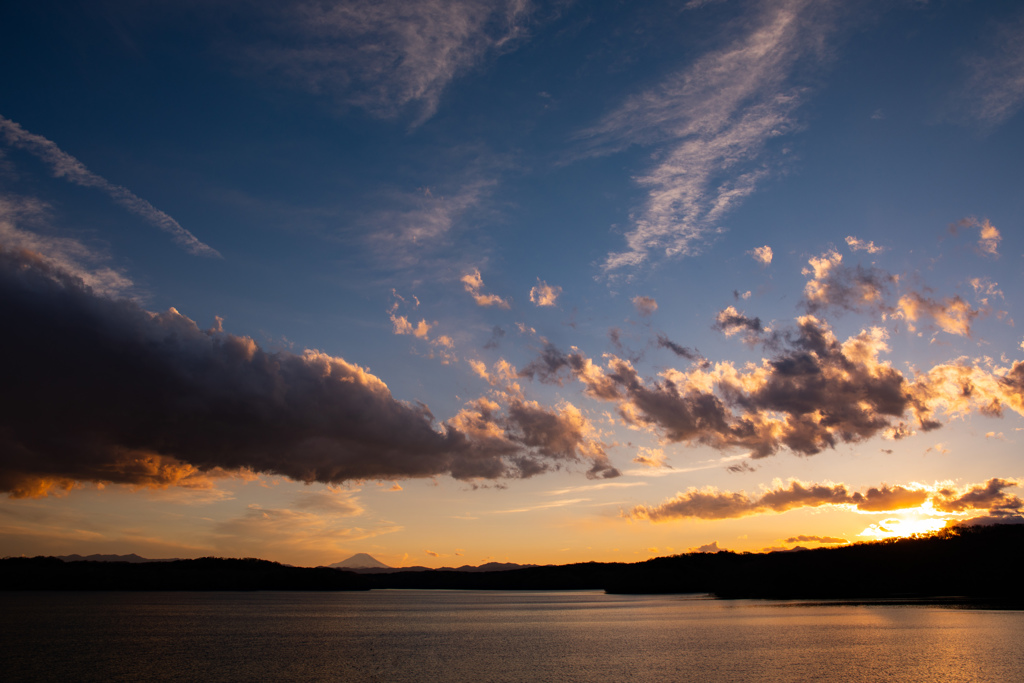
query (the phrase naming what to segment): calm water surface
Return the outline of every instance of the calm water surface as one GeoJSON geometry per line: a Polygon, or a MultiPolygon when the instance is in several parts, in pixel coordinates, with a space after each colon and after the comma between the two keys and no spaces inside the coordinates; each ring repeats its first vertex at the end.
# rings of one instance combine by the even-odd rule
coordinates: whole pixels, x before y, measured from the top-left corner
{"type": "Polygon", "coordinates": [[[374,591],[365,593],[0,593],[0,677],[6,680],[101,681],[132,680],[245,681],[441,681],[450,682],[525,681],[580,682],[745,681],[1024,681],[1024,612],[905,606],[714,600],[691,596],[609,596],[599,592],[374,591]]]}

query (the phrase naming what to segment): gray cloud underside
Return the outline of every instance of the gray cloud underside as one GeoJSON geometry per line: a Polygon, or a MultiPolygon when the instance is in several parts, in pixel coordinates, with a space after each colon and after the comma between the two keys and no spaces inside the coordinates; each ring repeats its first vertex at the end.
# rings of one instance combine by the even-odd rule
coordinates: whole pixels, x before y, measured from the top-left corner
{"type": "Polygon", "coordinates": [[[809,484],[793,481],[752,497],[743,492],[730,492],[713,489],[691,489],[655,506],[638,505],[627,514],[631,517],[656,521],[691,518],[710,519],[728,519],[772,512],[779,513],[795,509],[828,505],[848,505],[865,512],[885,512],[918,507],[930,499],[934,508],[942,512],[955,513],[970,511],[986,511],[991,515],[1010,517],[1019,515],[1024,503],[1018,496],[1005,492],[1007,488],[1021,485],[1017,480],[994,478],[985,483],[972,486],[965,491],[948,488],[935,491],[897,486],[883,486],[869,488],[865,493],[850,491],[845,484],[809,484]]]}
{"type": "Polygon", "coordinates": [[[602,455],[584,457],[560,413],[525,404],[493,418],[503,429],[496,438],[478,439],[447,423],[435,427],[428,408],[396,400],[382,380],[343,359],[310,350],[301,355],[261,350],[251,339],[201,328],[173,309],[161,314],[149,313],[134,302],[98,296],[78,279],[29,252],[0,250],[0,318],[6,322],[1,344],[7,361],[0,372],[0,490],[28,496],[35,480],[100,481],[148,485],[175,484],[174,471],[185,465],[203,472],[249,470],[311,483],[449,475],[461,479],[528,476],[578,460],[596,461],[592,475],[617,475],[602,455]]]}
{"type": "Polygon", "coordinates": [[[796,331],[775,337],[780,352],[760,365],[737,369],[731,363],[703,364],[683,371],[667,370],[655,381],[644,381],[630,362],[610,355],[603,369],[578,352],[567,354],[548,344],[539,357],[520,370],[520,376],[547,383],[561,383],[568,374],[583,383],[588,396],[615,404],[624,422],[656,430],[666,441],[708,445],[720,449],[747,448],[756,459],[784,449],[808,456],[843,443],[857,443],[875,436],[901,438],[914,434],[914,427],[926,431],[940,427],[936,413],[1000,415],[1005,406],[1024,415],[1024,361],[998,372],[957,360],[910,379],[877,356],[886,349],[884,331],[875,327],[841,343],[825,323],[812,316],[800,317],[796,331]]]}

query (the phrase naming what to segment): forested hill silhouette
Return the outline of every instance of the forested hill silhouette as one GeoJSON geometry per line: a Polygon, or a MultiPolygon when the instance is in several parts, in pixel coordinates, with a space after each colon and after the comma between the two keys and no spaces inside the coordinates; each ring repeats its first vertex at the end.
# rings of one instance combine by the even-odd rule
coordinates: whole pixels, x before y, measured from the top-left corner
{"type": "Polygon", "coordinates": [[[659,558],[632,564],[595,562],[490,572],[426,571],[361,575],[333,568],[296,568],[262,560],[201,559],[139,564],[123,562],[63,562],[55,558],[10,558],[0,561],[0,586],[6,589],[107,590],[362,590],[382,588],[527,590],[603,589],[611,593],[709,593],[721,598],[887,599],[954,597],[1012,605],[1024,604],[1024,591],[1019,571],[1024,555],[1024,525],[999,525],[984,527],[953,527],[929,536],[857,544],[845,547],[762,554],[728,552],[696,553],[659,558]]]}

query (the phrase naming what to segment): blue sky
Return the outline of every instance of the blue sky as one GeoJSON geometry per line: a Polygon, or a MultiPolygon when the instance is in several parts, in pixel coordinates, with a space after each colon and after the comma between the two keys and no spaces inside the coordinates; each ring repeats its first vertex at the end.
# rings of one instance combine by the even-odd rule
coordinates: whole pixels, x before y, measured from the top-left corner
{"type": "Polygon", "coordinates": [[[255,555],[298,564],[329,563],[365,551],[392,565],[635,559],[704,547],[746,550],[844,542],[932,528],[952,520],[1018,518],[1024,377],[1020,316],[1024,11],[1014,2],[755,2],[695,0],[642,7],[613,2],[111,2],[31,4],[0,9],[0,54],[9,70],[0,85],[0,221],[9,330],[0,483],[0,553],[133,552],[150,556],[255,555]]]}

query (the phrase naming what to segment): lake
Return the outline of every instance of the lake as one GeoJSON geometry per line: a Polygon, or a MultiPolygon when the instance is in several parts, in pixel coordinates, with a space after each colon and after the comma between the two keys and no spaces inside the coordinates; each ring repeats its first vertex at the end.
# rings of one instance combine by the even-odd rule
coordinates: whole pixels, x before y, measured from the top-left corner
{"type": "Polygon", "coordinates": [[[351,593],[258,592],[252,593],[108,593],[0,592],[0,671],[5,680],[101,681],[132,680],[230,681],[432,681],[481,683],[491,681],[613,682],[714,681],[1024,681],[1024,612],[925,606],[830,604],[793,601],[714,600],[701,596],[621,596],[592,591],[549,592],[383,591],[351,593]]]}

